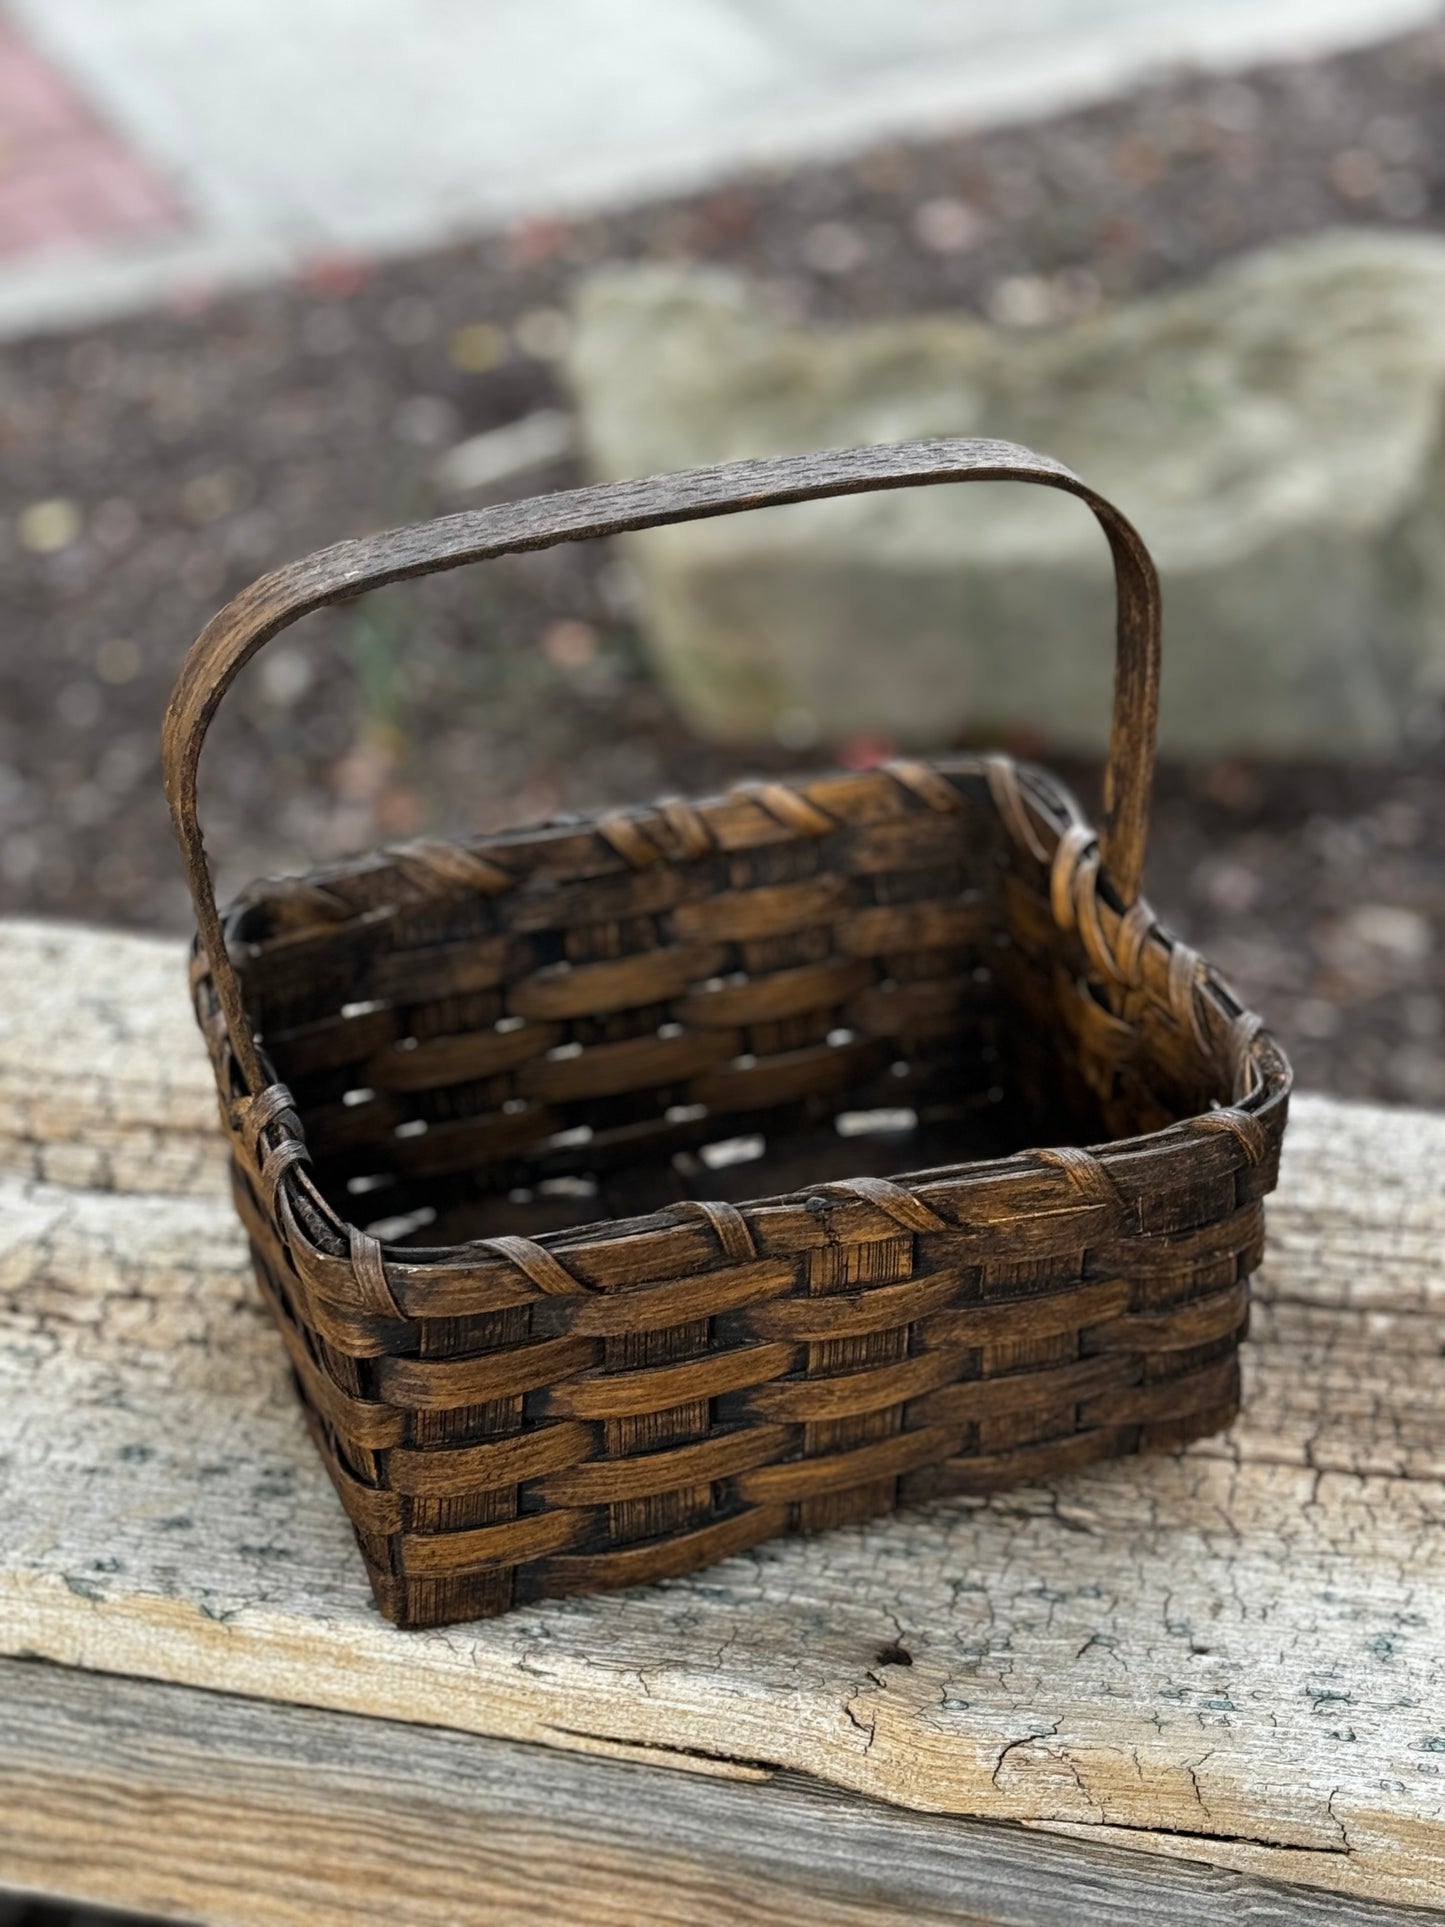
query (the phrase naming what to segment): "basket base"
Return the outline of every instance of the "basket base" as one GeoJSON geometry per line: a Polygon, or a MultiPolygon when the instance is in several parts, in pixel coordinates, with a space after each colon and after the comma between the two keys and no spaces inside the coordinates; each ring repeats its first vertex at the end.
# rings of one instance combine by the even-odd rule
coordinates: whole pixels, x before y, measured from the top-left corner
{"type": "MultiPolygon", "coordinates": [[[[515,1586],[500,1587],[494,1574],[475,1574],[423,1579],[399,1577],[358,1538],[376,1604],[385,1618],[402,1630],[419,1630],[496,1616],[537,1599],[624,1589],[680,1577],[776,1537],[789,1526],[813,1537],[830,1528],[829,1521],[786,1520],[777,1506],[756,1506],[710,1526],[702,1533],[673,1536],[580,1562],[566,1579],[554,1575],[544,1586],[530,1587],[525,1569],[517,1571],[515,1586]]],[[[1228,1429],[1239,1413],[1240,1389],[1238,1360],[1231,1358],[1214,1389],[1224,1394],[1203,1408],[1145,1424],[1114,1426],[1016,1446],[1000,1459],[959,1459],[919,1471],[899,1481],[849,1495],[849,1524],[889,1515],[902,1505],[946,1503],[949,1497],[978,1497],[1028,1484],[1050,1485],[1088,1466],[1141,1453],[1175,1450],[1228,1429]]],[[[334,1465],[319,1427],[312,1422],[312,1434],[329,1468],[334,1465]]]]}

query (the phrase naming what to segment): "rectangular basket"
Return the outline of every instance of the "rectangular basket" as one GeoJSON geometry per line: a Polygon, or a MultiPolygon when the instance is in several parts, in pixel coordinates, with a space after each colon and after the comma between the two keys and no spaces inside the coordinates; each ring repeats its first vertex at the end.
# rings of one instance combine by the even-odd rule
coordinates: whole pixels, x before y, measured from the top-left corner
{"type": "Polygon", "coordinates": [[[215,1065],[239,1211],[317,1443],[355,1529],[381,1611],[405,1627],[462,1621],[539,1598],[676,1576],[786,1531],[827,1528],[939,1493],[977,1492],[1218,1430],[1237,1411],[1238,1353],[1285,1121],[1290,1072],[1277,1046],[1194,952],[1161,930],[1140,891],[1157,703],[1160,604],[1151,562],[1130,524],[1059,465],[1006,444],[948,441],[758,462],[506,505],[333,548],[261,580],[212,621],[185,663],[166,722],[166,782],[198,913],[195,1005],[215,1065]],[[778,782],[467,843],[415,845],[251,892],[220,919],[196,819],[196,768],[208,723],[243,662],[303,612],[379,584],[522,548],[842,492],[974,478],[1036,481],[1082,497],[1109,537],[1119,586],[1118,663],[1102,837],[1046,774],[993,755],[778,782]]]}

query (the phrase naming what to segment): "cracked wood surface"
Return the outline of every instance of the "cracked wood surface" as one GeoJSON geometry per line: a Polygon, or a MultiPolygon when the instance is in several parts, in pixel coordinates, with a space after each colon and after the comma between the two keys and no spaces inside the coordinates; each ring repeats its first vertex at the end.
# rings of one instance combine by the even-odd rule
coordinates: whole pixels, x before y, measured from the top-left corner
{"type": "Polygon", "coordinates": [[[375,1615],[349,1531],[292,1404],[280,1345],[255,1304],[241,1239],[226,1199],[210,1075],[186,1004],[181,946],[156,940],[14,923],[0,929],[0,1473],[7,1527],[0,1553],[0,1648],[70,1666],[485,1734],[758,1783],[783,1770],[922,1812],[975,1816],[1393,1903],[1445,1905],[1445,1448],[1440,1360],[1445,1337],[1445,1118],[1306,1098],[1297,1101],[1246,1360],[1245,1415],[1230,1433],[1173,1456],[1114,1462],[1044,1487],[930,1507],[818,1539],[772,1545],[691,1578],[627,1595],[543,1604],[481,1626],[399,1634],[375,1615]]]}
{"type": "Polygon", "coordinates": [[[1385,1904],[1273,1886],[1209,1866],[1082,1844],[1015,1827],[910,1813],[780,1772],[763,1785],[722,1783],[639,1763],[592,1760],[543,1747],[0,1659],[0,1881],[177,1918],[309,1927],[405,1922],[407,1927],[579,1927],[719,1927],[1000,1927],[1076,1927],[1080,1919],[1133,1927],[1407,1927],[1427,1916],[1385,1904]]]}

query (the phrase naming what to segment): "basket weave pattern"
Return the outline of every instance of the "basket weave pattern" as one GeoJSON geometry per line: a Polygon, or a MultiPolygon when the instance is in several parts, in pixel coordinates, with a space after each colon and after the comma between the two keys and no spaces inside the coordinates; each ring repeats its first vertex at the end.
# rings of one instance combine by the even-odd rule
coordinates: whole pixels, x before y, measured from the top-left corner
{"type": "Polygon", "coordinates": [[[252,893],[227,914],[223,949],[198,953],[193,984],[232,1146],[236,1200],[317,1441],[355,1527],[381,1609],[406,1626],[473,1618],[541,1597],[677,1575],[789,1530],[815,1531],[945,1491],[977,1491],[1219,1429],[1238,1405],[1238,1347],[1284,1125],[1289,1071],[1269,1037],[1192,950],[1165,934],[1136,890],[1118,891],[1071,799],[1041,772],[988,756],[781,783],[465,845],[421,845],[252,893]]]}

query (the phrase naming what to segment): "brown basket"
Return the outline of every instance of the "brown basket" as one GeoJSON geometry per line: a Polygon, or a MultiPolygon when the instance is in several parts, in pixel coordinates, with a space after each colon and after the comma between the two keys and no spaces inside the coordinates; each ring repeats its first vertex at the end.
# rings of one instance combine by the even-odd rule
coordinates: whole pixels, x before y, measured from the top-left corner
{"type": "Polygon", "coordinates": [[[493,1614],[536,1598],[675,1576],[789,1530],[815,1531],[937,1493],[983,1490],[1217,1430],[1237,1411],[1239,1345],[1285,1120],[1289,1072],[1280,1051],[1195,952],[1162,931],[1139,893],[1155,740],[1160,610],[1153,566],[1129,522],[1059,465],[1007,444],[943,441],[756,462],[557,495],[342,544],[261,580],[213,620],[186,659],[166,721],[165,778],[199,919],[195,1001],[217,1074],[240,1211],[320,1449],[355,1528],[382,1612],[409,1627],[493,1614]],[[1109,537],[1118,581],[1118,664],[1101,838],[1045,774],[992,755],[809,778],[455,845],[420,844],[251,892],[220,921],[196,817],[196,765],[210,719],[242,664],[306,611],[385,583],[520,549],[844,492],[972,479],[1036,481],[1083,498],[1109,537]]]}

